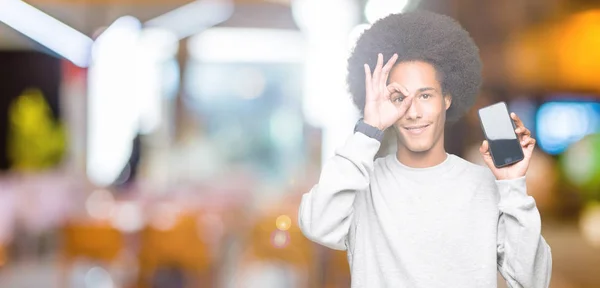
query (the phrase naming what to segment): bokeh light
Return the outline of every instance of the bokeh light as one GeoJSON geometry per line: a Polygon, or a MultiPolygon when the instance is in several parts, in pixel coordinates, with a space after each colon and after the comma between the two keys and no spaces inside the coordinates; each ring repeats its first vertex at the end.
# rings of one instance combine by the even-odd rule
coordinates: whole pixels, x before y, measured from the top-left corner
{"type": "Polygon", "coordinates": [[[590,134],[600,132],[600,103],[586,102],[549,102],[540,106],[537,115],[537,136],[540,147],[549,154],[557,154],[561,153],[571,144],[590,134]]]}
{"type": "Polygon", "coordinates": [[[158,203],[155,207],[155,209],[151,215],[150,225],[154,228],[158,230],[165,231],[172,229],[176,224],[179,216],[181,212],[179,207],[175,204],[166,202],[164,203],[158,203]]]}
{"type": "Polygon", "coordinates": [[[276,228],[282,231],[287,231],[291,226],[291,219],[289,216],[285,215],[280,215],[282,216],[277,217],[276,222],[276,228]]]}
{"type": "Polygon", "coordinates": [[[139,204],[135,202],[131,201],[126,202],[118,203],[111,219],[112,225],[116,228],[126,233],[132,233],[141,230],[144,225],[143,215],[139,204]]]}
{"type": "Polygon", "coordinates": [[[561,158],[561,164],[562,170],[568,181],[584,192],[586,197],[593,199],[599,200],[600,194],[600,134],[593,134],[586,137],[574,144],[570,146],[561,158]]]}
{"type": "Polygon", "coordinates": [[[276,230],[272,232],[271,237],[271,243],[275,248],[279,248],[279,249],[287,247],[291,240],[288,231],[286,231],[276,230]]]}
{"type": "Polygon", "coordinates": [[[87,198],[85,206],[88,213],[92,218],[99,220],[105,220],[110,218],[113,212],[115,207],[115,203],[113,195],[108,190],[100,189],[91,193],[87,198]]]}
{"type": "Polygon", "coordinates": [[[600,248],[600,202],[594,202],[586,205],[581,214],[580,222],[579,223],[581,232],[584,239],[592,246],[596,248],[600,248]]]}
{"type": "Polygon", "coordinates": [[[85,278],[85,288],[111,288],[115,287],[115,286],[110,274],[104,269],[100,267],[93,267],[86,273],[85,278]]]}

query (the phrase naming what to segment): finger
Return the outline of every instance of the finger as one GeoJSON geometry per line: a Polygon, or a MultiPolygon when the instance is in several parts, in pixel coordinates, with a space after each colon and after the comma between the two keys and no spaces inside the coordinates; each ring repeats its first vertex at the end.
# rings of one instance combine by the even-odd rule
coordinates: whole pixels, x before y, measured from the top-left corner
{"type": "Polygon", "coordinates": [[[531,131],[525,127],[519,127],[515,129],[515,133],[519,135],[525,136],[529,136],[531,135],[531,131]]]}
{"type": "Polygon", "coordinates": [[[487,140],[483,140],[482,144],[479,149],[479,151],[482,156],[483,160],[487,166],[491,169],[495,169],[495,167],[493,161],[489,152],[489,145],[487,140]]]}
{"type": "Polygon", "coordinates": [[[514,120],[517,127],[518,128],[523,127],[524,129],[524,125],[520,118],[515,114],[517,113],[512,112],[510,115],[513,120],[514,120]]]}
{"type": "Polygon", "coordinates": [[[389,74],[393,66],[398,58],[398,54],[394,54],[388,61],[382,70],[382,76],[380,80],[381,85],[384,87],[387,85],[387,81],[389,76],[389,74]]]}
{"type": "Polygon", "coordinates": [[[489,151],[489,147],[487,139],[486,141],[485,139],[482,143],[482,144],[479,149],[479,152],[483,155],[487,154],[489,151]]]}
{"type": "Polygon", "coordinates": [[[516,135],[517,133],[518,138],[520,141],[524,141],[525,139],[530,137],[531,135],[531,134],[530,130],[524,127],[520,127],[516,129],[515,130],[516,135]]]}
{"type": "Polygon", "coordinates": [[[536,139],[529,137],[528,138],[528,139],[522,141],[521,144],[523,148],[529,148],[535,146],[536,142],[536,139]]]}
{"type": "Polygon", "coordinates": [[[403,94],[401,90],[401,85],[395,82],[393,82],[386,86],[387,89],[386,96],[388,100],[394,100],[396,99],[391,99],[390,96],[396,93],[401,94],[404,96],[401,98],[405,98],[407,96],[402,94],[403,94]]]}
{"type": "Polygon", "coordinates": [[[525,147],[528,142],[531,138],[528,136],[524,136],[519,140],[521,145],[521,146],[525,147]]]}
{"type": "Polygon", "coordinates": [[[401,93],[408,97],[410,94],[410,93],[406,87],[402,85],[398,85],[400,86],[400,89],[401,93]]]}
{"type": "MultiPolygon", "coordinates": [[[[383,64],[383,55],[380,53],[379,52],[377,63],[373,73],[372,83],[380,83],[381,72],[383,64]]],[[[374,87],[373,85],[373,88],[381,88],[379,87],[374,87]]],[[[378,84],[373,84],[376,85],[378,84]]]]}
{"type": "Polygon", "coordinates": [[[364,64],[365,72],[365,83],[366,93],[366,97],[369,101],[373,95],[372,90],[372,79],[371,72],[370,68],[368,64],[364,64]]]}
{"type": "Polygon", "coordinates": [[[411,106],[413,101],[412,102],[413,97],[412,96],[408,96],[404,98],[398,107],[401,117],[403,117],[403,116],[410,107],[411,106]]]}
{"type": "Polygon", "coordinates": [[[530,138],[528,142],[524,148],[523,146],[524,151],[524,155],[526,159],[530,159],[533,154],[534,149],[535,149],[536,140],[534,138],[530,138]]]}

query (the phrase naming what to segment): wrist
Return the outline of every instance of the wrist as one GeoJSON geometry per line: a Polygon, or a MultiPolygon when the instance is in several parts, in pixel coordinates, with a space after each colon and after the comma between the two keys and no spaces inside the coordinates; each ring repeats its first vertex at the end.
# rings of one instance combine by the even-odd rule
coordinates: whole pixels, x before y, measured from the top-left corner
{"type": "Polygon", "coordinates": [[[378,130],[383,131],[387,128],[383,127],[380,126],[377,122],[367,119],[362,119],[363,122],[368,125],[378,129],[378,130]]]}
{"type": "Polygon", "coordinates": [[[384,134],[384,131],[373,125],[365,122],[364,119],[359,119],[356,124],[354,130],[355,132],[359,132],[364,134],[367,136],[377,140],[381,142],[383,138],[384,134]]]}
{"type": "Polygon", "coordinates": [[[495,175],[496,180],[501,181],[506,181],[518,179],[525,177],[527,175],[520,173],[516,174],[512,174],[508,173],[504,172],[506,173],[495,173],[494,177],[495,175]]]}

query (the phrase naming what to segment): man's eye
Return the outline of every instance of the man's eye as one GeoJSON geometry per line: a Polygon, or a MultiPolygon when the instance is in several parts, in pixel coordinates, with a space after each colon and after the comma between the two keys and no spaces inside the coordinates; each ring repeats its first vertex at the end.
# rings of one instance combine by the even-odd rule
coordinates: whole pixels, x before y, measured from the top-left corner
{"type": "Polygon", "coordinates": [[[394,102],[401,102],[403,101],[405,97],[402,95],[395,95],[397,96],[393,96],[393,98],[392,98],[394,102]]]}
{"type": "Polygon", "coordinates": [[[427,99],[431,98],[431,95],[429,94],[421,94],[421,98],[423,99],[427,99]]]}

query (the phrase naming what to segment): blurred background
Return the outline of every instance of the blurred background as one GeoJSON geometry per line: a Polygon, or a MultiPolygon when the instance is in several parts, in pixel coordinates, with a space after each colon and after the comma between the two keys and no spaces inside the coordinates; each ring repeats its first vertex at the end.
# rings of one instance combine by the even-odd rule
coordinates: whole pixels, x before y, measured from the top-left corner
{"type": "MultiPolygon", "coordinates": [[[[374,21],[391,13],[421,8],[455,17],[470,33],[480,47],[484,65],[484,84],[475,107],[459,123],[447,128],[447,151],[483,166],[477,150],[483,137],[476,113],[477,108],[504,100],[532,131],[539,144],[527,175],[528,193],[534,196],[542,216],[542,233],[552,248],[554,263],[551,288],[600,287],[600,63],[600,0],[516,0],[494,1],[470,0],[106,0],[0,0],[0,287],[349,287],[349,272],[345,253],[324,248],[307,240],[296,225],[300,197],[317,182],[321,166],[350,135],[359,115],[351,103],[345,84],[346,59],[360,33],[374,21]]],[[[378,156],[396,150],[388,136],[378,156]]]]}

